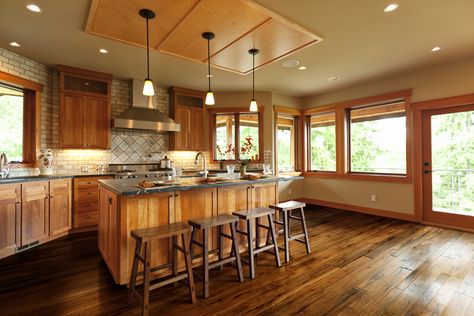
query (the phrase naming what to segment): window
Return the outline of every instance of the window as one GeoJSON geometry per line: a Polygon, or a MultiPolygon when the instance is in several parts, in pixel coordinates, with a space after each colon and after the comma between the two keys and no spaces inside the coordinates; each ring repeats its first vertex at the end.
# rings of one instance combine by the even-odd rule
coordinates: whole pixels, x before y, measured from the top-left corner
{"type": "Polygon", "coordinates": [[[41,93],[43,89],[43,85],[0,71],[0,122],[0,153],[6,153],[9,162],[13,161],[22,163],[22,166],[29,167],[34,166],[36,159],[36,153],[39,148],[39,120],[41,93]]]}
{"type": "Polygon", "coordinates": [[[407,169],[406,158],[406,125],[405,102],[387,104],[349,110],[350,120],[350,171],[364,173],[395,174],[406,174],[407,169]]]}
{"type": "Polygon", "coordinates": [[[276,127],[277,127],[276,139],[277,151],[277,164],[279,173],[284,172],[289,172],[297,170],[297,156],[296,158],[298,133],[297,127],[298,117],[295,117],[287,115],[278,115],[276,127]]]}
{"type": "Polygon", "coordinates": [[[1,137],[0,146],[0,152],[5,153],[10,161],[23,161],[23,119],[24,95],[22,90],[5,85],[0,84],[0,119],[2,123],[0,126],[0,133],[1,137]]]}
{"type": "Polygon", "coordinates": [[[240,159],[249,159],[255,162],[261,162],[263,159],[263,149],[261,143],[263,135],[263,112],[253,113],[249,113],[242,109],[242,112],[229,110],[227,113],[225,109],[216,109],[209,111],[213,119],[213,145],[211,149],[212,156],[215,161],[221,161],[223,160],[232,161],[240,159]],[[248,153],[243,154],[239,151],[249,139],[252,143],[252,147],[248,153]],[[240,144],[237,146],[234,144],[240,144]]]}
{"type": "Polygon", "coordinates": [[[336,116],[335,112],[330,112],[328,113],[323,113],[311,115],[309,118],[309,139],[308,141],[310,150],[309,151],[310,171],[323,171],[336,172],[336,116]]]}

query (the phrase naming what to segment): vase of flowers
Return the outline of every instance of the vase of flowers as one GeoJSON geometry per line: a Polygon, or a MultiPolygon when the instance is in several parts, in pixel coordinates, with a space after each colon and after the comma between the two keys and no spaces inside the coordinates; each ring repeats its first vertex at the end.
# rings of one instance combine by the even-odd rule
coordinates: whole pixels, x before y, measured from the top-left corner
{"type": "Polygon", "coordinates": [[[242,177],[246,174],[247,167],[251,159],[250,155],[254,146],[252,142],[253,138],[249,136],[249,137],[245,138],[245,143],[241,146],[240,151],[240,157],[239,161],[240,165],[240,173],[242,177]]]}
{"type": "Polygon", "coordinates": [[[38,158],[38,166],[40,170],[40,174],[43,175],[51,175],[53,170],[52,167],[53,158],[51,149],[40,149],[40,154],[38,158]]]}
{"type": "Polygon", "coordinates": [[[221,159],[218,159],[219,163],[219,169],[223,170],[224,168],[224,163],[227,159],[230,153],[234,154],[235,157],[235,149],[233,145],[231,144],[226,145],[228,146],[221,147],[220,145],[216,145],[216,148],[218,156],[221,159]]]}

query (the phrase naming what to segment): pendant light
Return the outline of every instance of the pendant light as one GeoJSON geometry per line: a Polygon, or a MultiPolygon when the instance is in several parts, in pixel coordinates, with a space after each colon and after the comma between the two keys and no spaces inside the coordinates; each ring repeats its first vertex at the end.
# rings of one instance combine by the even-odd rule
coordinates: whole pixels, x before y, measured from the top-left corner
{"type": "Polygon", "coordinates": [[[211,83],[210,62],[210,40],[212,40],[215,36],[215,34],[211,32],[204,32],[203,34],[202,32],[202,37],[207,40],[208,48],[208,76],[207,74],[208,80],[208,90],[206,95],[205,104],[208,105],[214,105],[215,103],[214,95],[212,91],[211,90],[211,83]]]}
{"type": "Polygon", "coordinates": [[[257,102],[255,99],[255,54],[256,56],[259,52],[259,50],[255,48],[248,50],[248,53],[252,55],[253,57],[252,77],[253,86],[252,87],[252,99],[250,103],[250,108],[248,109],[252,112],[258,112],[258,109],[257,102]]]}
{"type": "Polygon", "coordinates": [[[141,9],[139,12],[140,16],[146,19],[146,28],[147,50],[147,77],[144,82],[143,91],[143,95],[148,96],[152,96],[155,94],[152,80],[150,79],[149,70],[149,33],[148,29],[149,20],[154,18],[156,14],[152,11],[147,9],[141,9]]]}

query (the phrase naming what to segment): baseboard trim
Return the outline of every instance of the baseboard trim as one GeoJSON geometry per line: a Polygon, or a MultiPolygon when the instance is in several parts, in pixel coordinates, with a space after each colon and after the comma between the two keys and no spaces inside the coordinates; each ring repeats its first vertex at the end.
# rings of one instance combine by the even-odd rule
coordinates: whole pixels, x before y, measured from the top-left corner
{"type": "Polygon", "coordinates": [[[415,214],[409,214],[401,213],[390,211],[377,209],[358,206],[339,203],[321,200],[308,198],[297,198],[295,200],[309,204],[317,205],[334,208],[346,210],[361,213],[379,216],[391,218],[408,221],[417,222],[415,214]]]}

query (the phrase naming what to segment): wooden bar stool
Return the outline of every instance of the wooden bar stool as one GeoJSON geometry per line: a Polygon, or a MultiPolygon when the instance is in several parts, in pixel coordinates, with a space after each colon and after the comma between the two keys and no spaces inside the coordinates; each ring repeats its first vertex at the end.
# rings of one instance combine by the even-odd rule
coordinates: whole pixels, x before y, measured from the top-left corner
{"type": "Polygon", "coordinates": [[[276,241],[276,237],[273,216],[275,212],[273,209],[267,208],[257,208],[255,209],[233,212],[234,215],[247,222],[247,231],[244,231],[237,229],[237,232],[247,236],[249,260],[242,259],[245,263],[249,264],[249,275],[250,279],[255,279],[255,256],[260,253],[266,251],[274,255],[277,267],[281,267],[281,264],[278,251],[278,246],[276,241]],[[267,229],[267,236],[270,235],[273,243],[269,243],[267,237],[267,242],[265,246],[260,246],[260,228],[267,229]],[[263,216],[268,218],[268,226],[260,224],[260,220],[263,216]],[[254,238],[254,221],[255,219],[256,238],[255,248],[253,242],[254,238]],[[269,250],[273,248],[275,252],[269,252],[269,250]]]}
{"type": "Polygon", "coordinates": [[[277,231],[277,235],[278,234],[284,233],[284,244],[285,258],[285,262],[289,262],[290,258],[290,253],[289,242],[294,240],[305,244],[308,255],[311,252],[309,240],[305,219],[304,211],[305,203],[294,201],[287,201],[287,202],[276,204],[278,205],[270,205],[269,207],[277,211],[281,212],[283,219],[282,221],[275,221],[275,224],[281,225],[282,229],[277,231]],[[301,222],[303,233],[297,235],[291,236],[290,227],[290,219],[298,220],[301,222]],[[291,211],[300,209],[300,217],[294,216],[291,211]],[[301,240],[302,236],[305,240],[301,240]]]}
{"type": "Polygon", "coordinates": [[[178,222],[172,224],[142,229],[132,230],[131,235],[136,241],[136,245],[129,287],[129,300],[133,299],[133,294],[136,294],[142,303],[142,315],[148,315],[149,309],[149,291],[181,280],[188,279],[188,287],[192,303],[195,304],[196,300],[189,245],[189,236],[191,231],[191,227],[185,223],[178,222]],[[151,251],[151,242],[155,240],[163,239],[166,238],[172,238],[172,262],[156,267],[150,267],[151,251]],[[151,284],[150,274],[168,267],[172,267],[173,276],[156,280],[158,282],[151,284]],[[186,266],[186,272],[178,274],[177,259],[177,250],[181,251],[184,255],[186,266]],[[140,295],[135,288],[138,275],[143,275],[143,296],[140,295]],[[144,266],[144,272],[138,272],[138,267],[140,261],[144,266]],[[177,243],[178,236],[181,236],[183,247],[179,246],[177,243]],[[142,244],[144,244],[144,256],[141,255],[142,249],[142,244]]]}
{"type": "Polygon", "coordinates": [[[238,280],[242,283],[243,279],[242,268],[238,245],[236,237],[236,223],[238,222],[238,218],[229,214],[222,214],[208,218],[188,220],[188,222],[193,228],[191,236],[191,244],[190,248],[191,260],[194,260],[194,245],[200,246],[203,250],[203,295],[206,299],[209,295],[209,270],[218,267],[222,268],[227,263],[236,262],[235,267],[237,271],[238,280]],[[218,248],[214,250],[209,250],[208,240],[209,234],[209,230],[214,227],[218,227],[218,248]],[[232,250],[230,256],[226,258],[223,258],[223,246],[222,239],[226,238],[232,241],[232,250]],[[211,263],[209,261],[209,253],[218,253],[218,260],[211,263]],[[202,230],[202,238],[203,242],[201,244],[196,240],[197,230],[202,230]],[[223,232],[223,227],[228,224],[230,227],[230,235],[223,232]]]}

